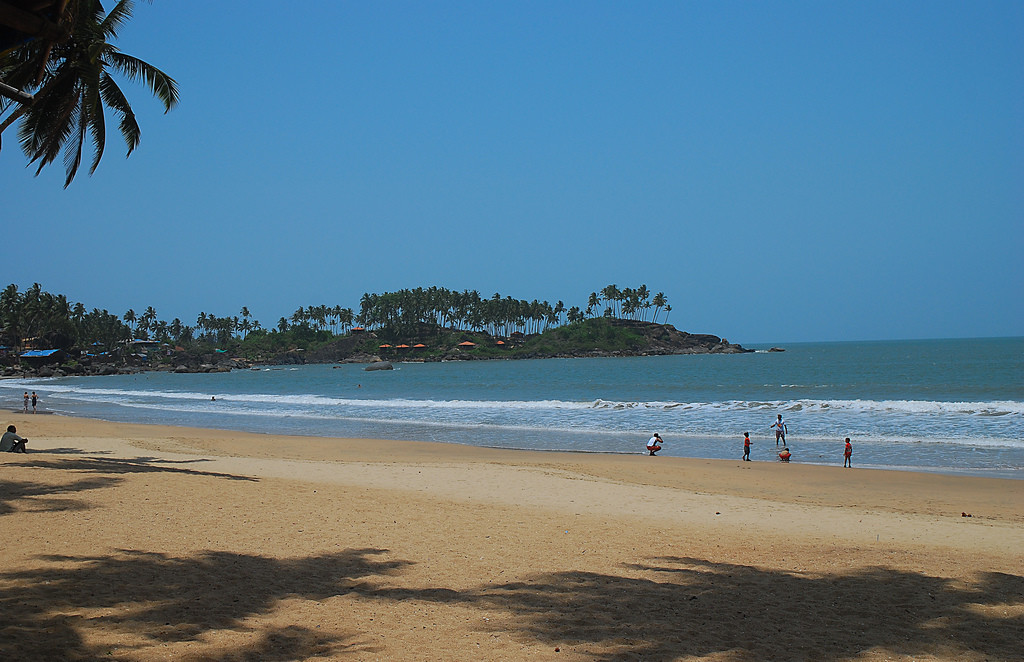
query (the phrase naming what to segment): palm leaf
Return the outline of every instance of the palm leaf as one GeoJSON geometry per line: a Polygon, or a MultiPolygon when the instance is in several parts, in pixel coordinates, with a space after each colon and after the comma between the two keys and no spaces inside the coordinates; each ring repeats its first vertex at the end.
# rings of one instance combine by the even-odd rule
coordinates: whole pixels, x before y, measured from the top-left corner
{"type": "Polygon", "coordinates": [[[123,93],[112,78],[108,75],[104,75],[100,88],[104,103],[120,116],[119,129],[128,147],[128,156],[140,142],[141,130],[136,120],[134,112],[123,93]]]}
{"type": "Polygon", "coordinates": [[[108,54],[110,66],[126,76],[130,81],[142,80],[165,106],[165,113],[177,104],[179,95],[176,81],[161,70],[135,57],[114,50],[108,54]]]}

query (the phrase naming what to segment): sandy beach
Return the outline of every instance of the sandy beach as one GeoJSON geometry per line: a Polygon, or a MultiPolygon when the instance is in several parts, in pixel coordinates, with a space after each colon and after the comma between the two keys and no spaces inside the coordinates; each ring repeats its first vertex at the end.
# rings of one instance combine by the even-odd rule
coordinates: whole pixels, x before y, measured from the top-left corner
{"type": "Polygon", "coordinates": [[[6,421],[30,439],[28,454],[0,456],[0,533],[4,562],[0,575],[0,658],[12,660],[693,660],[1024,660],[1024,481],[757,462],[495,450],[434,443],[271,436],[212,430],[121,424],[54,416],[9,414],[6,421]]]}

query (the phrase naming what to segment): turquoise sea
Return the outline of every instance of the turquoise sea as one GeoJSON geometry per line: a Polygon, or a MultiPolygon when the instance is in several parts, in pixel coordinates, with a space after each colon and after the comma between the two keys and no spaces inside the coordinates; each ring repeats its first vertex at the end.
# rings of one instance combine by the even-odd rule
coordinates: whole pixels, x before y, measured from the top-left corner
{"type": "Polygon", "coordinates": [[[841,465],[844,436],[854,441],[854,467],[878,467],[1024,478],[1024,338],[814,343],[785,345],[786,352],[725,355],[424,363],[401,363],[392,371],[364,371],[362,365],[273,367],[216,374],[147,373],[125,376],[0,381],[0,397],[19,409],[22,391],[35,389],[46,409],[67,415],[122,421],[233,429],[274,434],[425,440],[497,447],[640,454],[647,437],[658,431],[667,442],[662,455],[740,459],[743,432],[751,432],[754,460],[774,461],[776,444],[769,426],[781,412],[789,430],[788,441],[796,462],[841,465]]]}

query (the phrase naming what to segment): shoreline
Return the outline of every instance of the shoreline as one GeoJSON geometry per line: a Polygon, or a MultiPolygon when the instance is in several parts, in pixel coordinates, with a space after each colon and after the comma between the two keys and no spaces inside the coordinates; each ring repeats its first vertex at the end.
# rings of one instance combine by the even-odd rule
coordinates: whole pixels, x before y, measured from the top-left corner
{"type": "MultiPolygon", "coordinates": [[[[863,464],[856,469],[952,476],[964,476],[1019,481],[1024,480],[1024,468],[993,468],[926,466],[891,464],[863,464]]],[[[383,441],[441,444],[462,447],[542,453],[561,453],[591,455],[605,455],[627,457],[646,454],[639,439],[636,451],[626,450],[620,451],[601,449],[561,448],[538,448],[475,444],[459,440],[444,441],[434,440],[418,440],[396,435],[371,438],[383,441]]],[[[354,437],[298,432],[280,433],[249,429],[243,426],[223,427],[201,425],[197,428],[244,434],[283,436],[299,439],[348,439],[354,437]]],[[[39,410],[40,414],[129,425],[178,426],[174,423],[153,423],[100,418],[57,411],[39,410]]],[[[675,435],[672,443],[679,448],[694,442],[712,446],[736,440],[732,437],[683,436],[675,435]]],[[[816,460],[804,460],[798,457],[790,464],[804,466],[830,467],[841,466],[842,458],[838,456],[834,463],[817,460],[821,455],[812,453],[808,456],[816,460]]],[[[713,457],[704,457],[696,455],[666,455],[664,450],[659,457],[687,459],[696,461],[709,460],[731,462],[731,458],[713,457]]],[[[754,462],[776,463],[774,446],[767,442],[762,442],[769,458],[754,456],[754,462]]],[[[828,440],[810,439],[801,443],[817,445],[828,440]]],[[[23,412],[19,409],[11,409],[11,415],[17,415],[23,412]]],[[[451,425],[452,429],[470,429],[465,426],[451,425]]],[[[936,444],[957,443],[942,441],[932,441],[936,444]]],[[[668,452],[672,453],[675,449],[669,447],[668,452]]],[[[404,425],[391,423],[397,427],[404,425]]],[[[411,422],[410,426],[419,425],[411,422]]]]}
{"type": "Polygon", "coordinates": [[[12,609],[0,627],[0,656],[11,659],[319,659],[323,660],[438,659],[527,660],[695,659],[1018,660],[1024,579],[1024,483],[1015,480],[760,462],[495,449],[441,443],[285,436],[20,414],[8,418],[29,441],[30,453],[0,456],[0,518],[6,535],[0,586],[12,609]],[[780,614],[793,628],[778,627],[780,614]]]}

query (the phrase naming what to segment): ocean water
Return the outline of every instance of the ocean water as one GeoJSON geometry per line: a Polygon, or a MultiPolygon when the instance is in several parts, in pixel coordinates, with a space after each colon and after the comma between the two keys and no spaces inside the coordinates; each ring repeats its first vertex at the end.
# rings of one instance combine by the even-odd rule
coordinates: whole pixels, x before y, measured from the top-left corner
{"type": "Polygon", "coordinates": [[[637,454],[654,431],[667,441],[661,455],[733,459],[741,458],[743,432],[751,432],[753,460],[775,460],[776,444],[770,426],[781,412],[789,430],[787,440],[796,462],[842,465],[843,438],[852,437],[854,466],[1024,478],[1024,338],[990,339],[792,344],[782,353],[757,352],[752,354],[395,364],[395,371],[364,371],[362,365],[275,367],[216,374],[145,373],[136,375],[0,381],[0,398],[19,410],[23,390],[36,390],[45,409],[68,415],[119,421],[221,428],[277,434],[424,440],[497,447],[637,454]]]}

